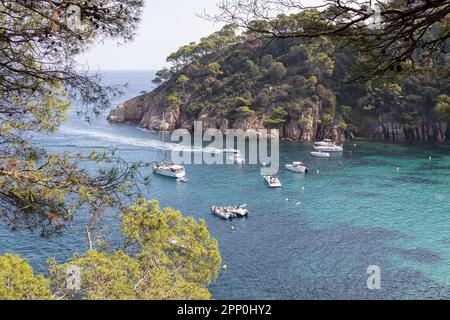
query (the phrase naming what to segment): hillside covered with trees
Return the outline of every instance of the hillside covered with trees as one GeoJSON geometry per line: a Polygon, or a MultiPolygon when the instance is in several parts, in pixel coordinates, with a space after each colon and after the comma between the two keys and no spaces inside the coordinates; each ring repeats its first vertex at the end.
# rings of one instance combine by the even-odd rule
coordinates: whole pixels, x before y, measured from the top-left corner
{"type": "MultiPolygon", "coordinates": [[[[427,68],[421,69],[420,65],[414,66],[406,60],[394,67],[382,77],[362,82],[355,80],[356,66],[364,65],[366,57],[354,50],[355,43],[345,38],[314,37],[273,38],[269,40],[252,31],[241,33],[232,25],[227,25],[222,30],[191,44],[182,47],[167,58],[173,67],[159,71],[153,82],[158,86],[155,90],[122,104],[110,113],[109,120],[113,122],[138,122],[142,127],[154,130],[183,128],[192,129],[194,120],[203,120],[206,127],[225,128],[279,128],[281,136],[287,139],[308,141],[318,138],[328,137],[340,140],[357,136],[396,141],[450,141],[449,115],[450,105],[449,68],[450,54],[446,52],[427,61],[427,68]]],[[[277,24],[278,30],[296,25],[300,28],[318,28],[321,22],[316,11],[312,10],[289,16],[280,16],[270,24],[277,24]]],[[[433,37],[433,30],[429,29],[428,36],[433,37]]]]}

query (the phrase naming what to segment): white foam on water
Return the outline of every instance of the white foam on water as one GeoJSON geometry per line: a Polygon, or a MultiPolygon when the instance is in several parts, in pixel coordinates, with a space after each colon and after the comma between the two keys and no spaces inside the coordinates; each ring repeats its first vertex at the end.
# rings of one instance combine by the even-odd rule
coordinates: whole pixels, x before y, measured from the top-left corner
{"type": "Polygon", "coordinates": [[[97,131],[84,130],[67,128],[64,128],[59,131],[66,134],[81,136],[86,136],[105,141],[110,142],[114,144],[121,144],[134,146],[141,147],[147,147],[155,149],[165,150],[169,151],[188,152],[193,153],[193,152],[216,153],[225,153],[230,152],[230,149],[220,149],[208,147],[203,148],[194,146],[188,146],[180,144],[174,143],[169,143],[158,140],[137,138],[114,134],[97,131]]]}

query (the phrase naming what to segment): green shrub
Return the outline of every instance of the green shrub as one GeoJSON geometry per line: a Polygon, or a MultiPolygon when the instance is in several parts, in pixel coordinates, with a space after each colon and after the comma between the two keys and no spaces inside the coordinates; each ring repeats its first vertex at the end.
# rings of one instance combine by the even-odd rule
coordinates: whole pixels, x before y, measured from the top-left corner
{"type": "Polygon", "coordinates": [[[247,106],[241,106],[235,111],[240,115],[246,117],[250,117],[255,115],[255,111],[251,109],[247,106]]]}

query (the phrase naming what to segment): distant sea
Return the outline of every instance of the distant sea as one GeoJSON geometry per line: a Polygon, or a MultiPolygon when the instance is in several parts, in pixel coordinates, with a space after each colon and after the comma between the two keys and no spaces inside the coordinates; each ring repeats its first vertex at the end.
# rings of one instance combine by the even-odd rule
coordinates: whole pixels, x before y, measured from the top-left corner
{"type": "MultiPolygon", "coordinates": [[[[215,299],[381,299],[450,298],[450,146],[393,144],[364,141],[346,144],[344,153],[335,155],[330,159],[312,158],[309,153],[313,149],[310,144],[295,142],[281,143],[281,165],[297,160],[305,162],[311,169],[308,175],[291,173],[281,168],[279,176],[283,184],[281,189],[266,188],[256,165],[232,166],[186,165],[188,183],[179,183],[162,177],[152,176],[150,194],[164,206],[170,206],[186,214],[205,219],[212,234],[218,240],[223,261],[228,267],[210,288],[215,299]],[[226,205],[247,203],[251,213],[249,218],[226,222],[210,214],[211,205],[226,205]],[[381,290],[367,289],[367,268],[372,265],[379,266],[381,271],[381,290]]],[[[71,111],[68,122],[54,135],[36,138],[34,142],[56,152],[84,151],[117,147],[120,155],[130,161],[154,161],[158,135],[140,130],[131,124],[110,124],[105,120],[107,112],[89,125],[71,111]]],[[[20,254],[31,262],[36,272],[45,272],[47,258],[54,257],[61,262],[76,252],[85,252],[86,243],[83,231],[83,217],[78,217],[62,234],[48,239],[40,238],[38,234],[25,230],[13,232],[0,224],[0,254],[7,252],[20,254]]],[[[105,82],[117,84],[129,83],[126,93],[120,100],[126,100],[150,89],[154,73],[149,71],[107,71],[105,75],[105,82]]],[[[115,217],[110,217],[110,224],[115,225],[115,217]]]]}

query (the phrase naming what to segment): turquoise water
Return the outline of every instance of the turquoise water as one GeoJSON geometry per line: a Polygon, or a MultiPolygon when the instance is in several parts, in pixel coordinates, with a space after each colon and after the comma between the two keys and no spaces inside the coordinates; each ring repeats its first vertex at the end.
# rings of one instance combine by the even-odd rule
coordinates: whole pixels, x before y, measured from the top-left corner
{"type": "MultiPolygon", "coordinates": [[[[187,165],[189,183],[180,183],[161,177],[153,177],[150,189],[151,197],[186,214],[205,219],[212,234],[218,239],[223,261],[229,268],[222,272],[211,290],[215,299],[266,299],[393,298],[400,299],[423,298],[450,298],[450,148],[446,146],[400,145],[359,141],[345,145],[345,152],[328,160],[310,157],[311,145],[291,142],[281,144],[280,156],[282,165],[294,161],[304,161],[312,169],[309,175],[299,175],[281,169],[279,175],[284,186],[280,189],[270,189],[265,186],[257,166],[187,165]],[[250,218],[227,222],[210,215],[210,205],[224,205],[247,203],[251,212],[250,218]],[[368,265],[378,265],[381,269],[381,290],[369,291],[366,286],[368,265]]],[[[139,130],[133,125],[111,125],[100,117],[91,126],[72,114],[69,121],[55,136],[36,138],[36,142],[58,152],[118,147],[121,156],[131,161],[151,161],[155,158],[153,146],[158,135],[139,130]]],[[[83,230],[83,217],[79,216],[62,235],[47,240],[30,231],[11,231],[0,225],[0,253],[9,252],[19,253],[29,259],[37,272],[45,272],[47,257],[56,257],[61,262],[76,251],[83,252],[86,247],[83,230]]],[[[151,74],[146,72],[107,72],[107,81],[115,83],[130,82],[125,99],[137,95],[140,91],[148,89],[151,74]]],[[[109,221],[113,225],[115,221],[112,216],[109,221]]]]}

